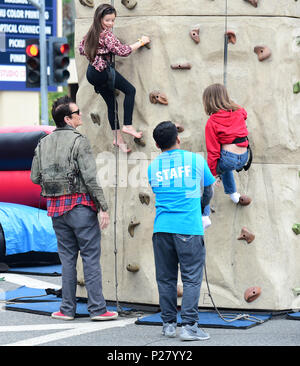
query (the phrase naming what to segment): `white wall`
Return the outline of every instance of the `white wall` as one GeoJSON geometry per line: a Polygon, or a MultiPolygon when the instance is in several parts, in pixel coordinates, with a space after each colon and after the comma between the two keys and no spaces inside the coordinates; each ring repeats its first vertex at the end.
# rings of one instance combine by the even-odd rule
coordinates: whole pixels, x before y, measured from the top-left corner
{"type": "Polygon", "coordinates": [[[29,92],[7,91],[0,91],[0,126],[12,126],[35,125],[39,125],[39,92],[29,92]]]}

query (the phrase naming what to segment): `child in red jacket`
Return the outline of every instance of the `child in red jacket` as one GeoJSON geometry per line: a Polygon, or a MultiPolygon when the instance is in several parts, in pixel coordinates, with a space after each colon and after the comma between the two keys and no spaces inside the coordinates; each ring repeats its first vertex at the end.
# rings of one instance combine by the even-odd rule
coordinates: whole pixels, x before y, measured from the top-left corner
{"type": "MultiPolygon", "coordinates": [[[[203,94],[203,103],[206,114],[210,116],[205,127],[205,134],[207,153],[207,159],[208,165],[213,175],[220,178],[223,183],[225,194],[228,194],[233,202],[246,205],[252,202],[250,198],[237,192],[233,171],[242,169],[246,164],[248,160],[248,145],[249,143],[247,138],[248,132],[246,124],[247,112],[241,107],[231,100],[225,87],[221,84],[213,84],[206,88],[203,94]]],[[[205,206],[203,214],[203,220],[204,226],[208,227],[210,223],[209,215],[210,211],[209,206],[205,206]]]]}

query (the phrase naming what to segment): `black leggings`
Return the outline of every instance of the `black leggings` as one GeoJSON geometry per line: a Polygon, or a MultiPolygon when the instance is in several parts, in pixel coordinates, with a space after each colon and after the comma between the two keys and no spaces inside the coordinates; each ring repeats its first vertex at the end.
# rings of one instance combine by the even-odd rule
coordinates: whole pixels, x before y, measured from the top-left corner
{"type": "MultiPolygon", "coordinates": [[[[115,95],[114,91],[109,89],[107,85],[108,76],[106,70],[100,72],[96,70],[93,66],[89,65],[87,71],[86,75],[88,82],[94,86],[95,91],[101,95],[106,103],[108,110],[108,117],[110,125],[112,130],[115,130],[115,95]]],[[[115,71],[115,88],[121,91],[125,94],[124,103],[124,125],[132,125],[132,117],[136,90],[134,86],[127,81],[118,71],[115,71]]],[[[120,130],[118,115],[118,105],[116,105],[117,119],[116,127],[120,130]]]]}

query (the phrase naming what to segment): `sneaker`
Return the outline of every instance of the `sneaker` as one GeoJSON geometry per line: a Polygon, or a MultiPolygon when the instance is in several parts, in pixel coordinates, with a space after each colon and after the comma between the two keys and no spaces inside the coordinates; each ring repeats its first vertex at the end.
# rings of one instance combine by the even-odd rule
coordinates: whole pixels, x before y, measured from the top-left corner
{"type": "Polygon", "coordinates": [[[175,322],[171,323],[163,323],[163,325],[162,334],[166,336],[167,337],[173,338],[176,337],[176,329],[177,323],[175,322]]]}
{"type": "Polygon", "coordinates": [[[211,227],[211,221],[209,217],[210,216],[202,216],[202,220],[203,230],[207,229],[210,225],[211,227]]]}
{"type": "Polygon", "coordinates": [[[56,319],[69,320],[74,320],[74,317],[65,315],[59,311],[57,312],[55,312],[51,314],[51,317],[56,319]]]}
{"type": "Polygon", "coordinates": [[[113,311],[107,311],[104,313],[96,316],[92,316],[91,319],[92,320],[98,321],[102,321],[116,319],[118,317],[118,313],[113,311]]]}
{"type": "Polygon", "coordinates": [[[198,328],[198,324],[196,323],[193,325],[187,325],[189,324],[182,326],[182,328],[180,334],[180,339],[183,341],[206,340],[210,338],[209,334],[204,332],[201,328],[198,328]]]}
{"type": "Polygon", "coordinates": [[[233,193],[229,195],[232,201],[237,204],[237,202],[238,204],[241,196],[240,193],[236,192],[233,193]]]}

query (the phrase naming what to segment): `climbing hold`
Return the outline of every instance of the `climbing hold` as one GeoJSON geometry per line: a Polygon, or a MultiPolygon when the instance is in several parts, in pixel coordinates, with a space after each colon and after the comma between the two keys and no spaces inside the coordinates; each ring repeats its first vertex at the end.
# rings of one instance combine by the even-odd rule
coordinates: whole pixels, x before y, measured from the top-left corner
{"type": "Polygon", "coordinates": [[[149,95],[150,102],[154,104],[160,103],[161,104],[168,105],[168,100],[166,95],[165,94],[158,91],[152,91],[149,95]]]}
{"type": "Polygon", "coordinates": [[[259,6],[258,5],[258,0],[246,0],[244,1],[248,2],[255,7],[259,6]]]}
{"type": "Polygon", "coordinates": [[[255,239],[255,235],[250,232],[246,227],[243,227],[241,230],[240,236],[236,239],[241,240],[246,240],[248,244],[250,243],[255,239]]]}
{"type": "Polygon", "coordinates": [[[146,146],[146,144],[144,140],[142,139],[144,138],[139,138],[135,137],[134,140],[134,142],[138,145],[142,146],[142,147],[146,146]]]}
{"type": "Polygon", "coordinates": [[[79,1],[83,6],[87,6],[93,8],[94,6],[94,0],[79,0],[79,1]]]}
{"type": "Polygon", "coordinates": [[[233,31],[230,30],[226,32],[228,39],[228,43],[230,43],[235,44],[236,42],[236,35],[234,31],[233,31]]]}
{"type": "Polygon", "coordinates": [[[126,267],[126,269],[130,272],[138,272],[139,270],[140,269],[138,264],[134,263],[130,264],[129,263],[126,267]]]}
{"type": "Polygon", "coordinates": [[[300,293],[300,288],[292,288],[292,289],[294,296],[298,296],[300,293]]]}
{"type": "Polygon", "coordinates": [[[189,33],[191,37],[194,41],[194,42],[198,44],[199,42],[200,44],[200,35],[199,37],[200,28],[197,26],[196,26],[189,32],[191,33],[189,33]]]}
{"type": "Polygon", "coordinates": [[[173,69],[191,69],[192,67],[193,66],[189,63],[181,63],[177,64],[172,64],[171,67],[173,69]]]}
{"type": "Polygon", "coordinates": [[[125,7],[129,9],[133,9],[137,4],[137,1],[135,0],[122,0],[121,2],[125,7]]]}
{"type": "Polygon", "coordinates": [[[184,131],[184,127],[181,125],[177,123],[175,123],[177,130],[178,133],[182,133],[184,131]]]}
{"type": "Polygon", "coordinates": [[[243,205],[241,206],[246,206],[250,204],[252,200],[249,196],[243,195],[241,195],[239,199],[239,204],[243,205]]]}
{"type": "Polygon", "coordinates": [[[80,286],[85,286],[85,280],[83,279],[77,279],[77,284],[80,286]]]}
{"type": "Polygon", "coordinates": [[[142,204],[146,203],[144,204],[149,205],[150,201],[150,196],[146,193],[142,192],[140,193],[139,194],[139,198],[142,204]]]}
{"type": "Polygon", "coordinates": [[[177,297],[182,297],[183,295],[183,286],[181,285],[177,285],[177,297]]]}
{"type": "Polygon", "coordinates": [[[294,84],[293,87],[293,92],[296,94],[300,92],[300,82],[298,82],[294,84]]]}
{"type": "Polygon", "coordinates": [[[131,237],[134,237],[134,231],[135,227],[139,225],[141,223],[139,222],[134,221],[136,220],[131,220],[130,224],[128,226],[128,231],[131,237]]]}
{"type": "Polygon", "coordinates": [[[94,124],[98,124],[100,127],[101,123],[101,122],[99,114],[95,113],[90,113],[90,116],[94,124]]]}
{"type": "Polygon", "coordinates": [[[299,223],[295,223],[297,224],[294,224],[292,228],[293,232],[297,235],[300,234],[300,224],[299,223]]]}
{"type": "Polygon", "coordinates": [[[254,48],[254,52],[257,54],[259,61],[263,61],[267,59],[271,56],[271,50],[266,46],[257,46],[254,48]]]}
{"type": "Polygon", "coordinates": [[[255,286],[247,289],[244,294],[244,298],[246,302],[251,302],[255,300],[260,296],[261,292],[261,288],[256,286],[255,286]]]}

